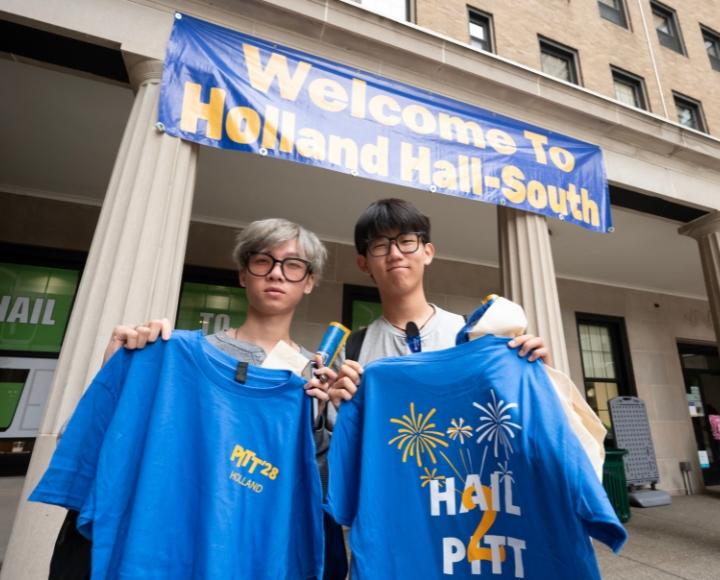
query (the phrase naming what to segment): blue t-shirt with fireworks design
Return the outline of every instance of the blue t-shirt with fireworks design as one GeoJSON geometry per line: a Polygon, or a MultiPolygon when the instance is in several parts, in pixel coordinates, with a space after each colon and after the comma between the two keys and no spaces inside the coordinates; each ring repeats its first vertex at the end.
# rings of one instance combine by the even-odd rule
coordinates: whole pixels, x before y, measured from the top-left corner
{"type": "Polygon", "coordinates": [[[600,577],[589,535],[619,551],[627,536],[571,427],[541,363],[530,364],[506,346],[509,339],[487,336],[446,350],[378,360],[367,367],[356,397],[341,406],[330,452],[330,481],[326,510],[341,523],[352,526],[353,577],[387,579],[461,577],[584,579],[600,577]]]}

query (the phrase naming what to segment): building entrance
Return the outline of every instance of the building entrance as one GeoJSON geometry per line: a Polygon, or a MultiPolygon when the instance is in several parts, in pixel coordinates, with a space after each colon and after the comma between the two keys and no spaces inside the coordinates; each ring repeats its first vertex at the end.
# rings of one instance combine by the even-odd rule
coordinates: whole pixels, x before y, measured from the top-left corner
{"type": "Polygon", "coordinates": [[[687,344],[679,344],[679,348],[683,370],[688,408],[692,421],[698,452],[698,456],[705,485],[720,485],[720,360],[717,349],[713,347],[687,344]]]}

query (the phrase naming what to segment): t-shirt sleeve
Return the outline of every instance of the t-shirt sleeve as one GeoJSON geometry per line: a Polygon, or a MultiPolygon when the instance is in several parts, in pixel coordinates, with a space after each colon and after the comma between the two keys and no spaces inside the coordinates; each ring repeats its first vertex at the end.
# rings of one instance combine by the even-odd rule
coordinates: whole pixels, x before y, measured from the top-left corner
{"type": "Polygon", "coordinates": [[[327,497],[324,509],[340,524],[350,526],[354,519],[358,508],[362,439],[361,404],[361,396],[357,396],[350,401],[342,404],[339,410],[331,442],[329,456],[329,481],[327,497]]]}
{"type": "Polygon", "coordinates": [[[583,451],[578,448],[576,459],[574,463],[576,467],[576,511],[585,530],[588,535],[604,543],[616,553],[620,551],[627,539],[627,532],[620,522],[609,500],[606,492],[597,477],[583,451]]]}
{"type": "Polygon", "coordinates": [[[95,377],[78,404],[72,416],[44,475],[30,496],[28,500],[56,505],[70,509],[81,511],[91,494],[94,482],[98,459],[103,442],[115,410],[118,396],[126,374],[129,355],[122,349],[111,358],[95,377]]]}

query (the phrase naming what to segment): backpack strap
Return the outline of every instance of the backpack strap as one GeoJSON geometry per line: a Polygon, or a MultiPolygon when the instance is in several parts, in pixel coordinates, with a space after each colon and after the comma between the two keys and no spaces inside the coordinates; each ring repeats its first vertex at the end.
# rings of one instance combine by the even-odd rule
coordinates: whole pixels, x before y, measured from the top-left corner
{"type": "Polygon", "coordinates": [[[356,361],[358,360],[360,353],[367,331],[367,326],[351,333],[348,338],[345,345],[345,358],[356,361]]]}
{"type": "MultiPolygon", "coordinates": [[[[367,327],[351,332],[346,341],[345,346],[345,358],[356,361],[358,360],[360,353],[367,331],[367,327]]],[[[468,318],[468,314],[463,314],[464,321],[467,322],[468,318]]]]}

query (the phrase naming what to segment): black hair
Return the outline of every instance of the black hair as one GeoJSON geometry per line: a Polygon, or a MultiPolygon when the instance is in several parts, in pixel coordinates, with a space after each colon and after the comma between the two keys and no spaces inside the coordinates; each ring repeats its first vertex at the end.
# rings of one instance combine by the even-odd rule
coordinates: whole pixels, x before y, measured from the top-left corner
{"type": "Polygon", "coordinates": [[[359,255],[366,255],[369,241],[379,236],[394,231],[401,233],[418,232],[421,236],[421,240],[425,243],[430,243],[430,219],[423,214],[410,202],[395,198],[389,198],[373,202],[360,216],[356,223],[354,237],[356,250],[359,255]]]}

